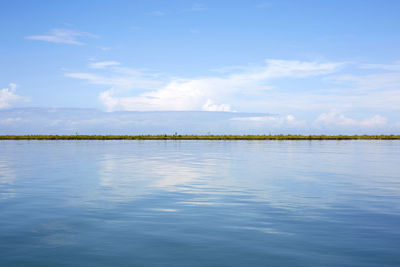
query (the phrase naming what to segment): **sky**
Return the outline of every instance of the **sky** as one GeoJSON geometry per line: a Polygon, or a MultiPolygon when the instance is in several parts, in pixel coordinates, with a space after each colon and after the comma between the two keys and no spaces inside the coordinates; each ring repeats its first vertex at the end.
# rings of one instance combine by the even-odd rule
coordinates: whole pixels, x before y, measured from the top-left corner
{"type": "Polygon", "coordinates": [[[249,113],[248,117],[234,116],[229,119],[241,124],[242,129],[266,131],[274,125],[276,130],[302,132],[306,129],[321,133],[346,132],[356,129],[355,133],[398,133],[400,129],[400,1],[339,1],[153,1],[91,0],[79,1],[39,1],[3,0],[1,5],[0,28],[0,111],[7,111],[0,114],[0,131],[18,121],[20,129],[36,109],[32,109],[22,118],[7,110],[28,107],[44,108],[93,109],[112,114],[123,111],[198,111],[231,112],[235,114],[249,113]]]}

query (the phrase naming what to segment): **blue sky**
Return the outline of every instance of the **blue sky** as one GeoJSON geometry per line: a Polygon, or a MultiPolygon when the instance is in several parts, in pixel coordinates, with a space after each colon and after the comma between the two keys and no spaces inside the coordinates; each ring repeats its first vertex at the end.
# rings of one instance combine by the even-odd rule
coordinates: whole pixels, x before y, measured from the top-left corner
{"type": "MultiPolygon", "coordinates": [[[[2,1],[0,24],[0,65],[0,109],[20,107],[67,108],[94,108],[105,111],[163,111],[167,110],[188,111],[227,111],[278,114],[281,125],[296,125],[297,129],[324,125],[337,129],[359,128],[365,131],[398,131],[400,127],[400,34],[399,1],[88,1],[15,1],[2,1]]],[[[272,119],[267,116],[249,116],[248,120],[239,118],[248,127],[268,126],[272,119]]]]}

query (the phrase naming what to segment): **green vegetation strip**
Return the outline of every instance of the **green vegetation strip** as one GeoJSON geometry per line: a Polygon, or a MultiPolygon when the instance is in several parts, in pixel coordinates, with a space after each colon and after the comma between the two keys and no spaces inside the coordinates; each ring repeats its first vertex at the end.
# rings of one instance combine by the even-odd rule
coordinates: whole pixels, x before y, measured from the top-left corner
{"type": "Polygon", "coordinates": [[[0,140],[400,140],[400,135],[0,135],[0,140]]]}

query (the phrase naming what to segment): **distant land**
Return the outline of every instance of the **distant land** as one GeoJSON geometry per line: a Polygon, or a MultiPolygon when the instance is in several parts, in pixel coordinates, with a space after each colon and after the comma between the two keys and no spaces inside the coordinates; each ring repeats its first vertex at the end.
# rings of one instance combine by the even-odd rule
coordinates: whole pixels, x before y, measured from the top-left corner
{"type": "Polygon", "coordinates": [[[175,134],[177,135],[0,135],[0,140],[400,140],[400,135],[181,135],[175,134]]]}

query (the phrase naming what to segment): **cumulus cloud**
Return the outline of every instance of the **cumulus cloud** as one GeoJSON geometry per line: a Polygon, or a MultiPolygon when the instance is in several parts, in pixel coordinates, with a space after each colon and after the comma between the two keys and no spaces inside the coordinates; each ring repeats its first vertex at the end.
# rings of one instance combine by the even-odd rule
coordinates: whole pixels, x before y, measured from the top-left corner
{"type": "Polygon", "coordinates": [[[108,111],[123,110],[130,110],[149,111],[154,110],[158,111],[163,110],[173,110],[177,111],[192,110],[200,110],[202,106],[206,104],[206,99],[209,94],[204,88],[202,84],[195,81],[182,81],[178,80],[170,83],[160,89],[153,91],[142,93],[138,96],[126,97],[121,97],[117,95],[119,90],[113,88],[100,94],[99,98],[108,111]]]}
{"type": "Polygon", "coordinates": [[[82,38],[95,38],[99,37],[95,35],[90,33],[77,31],[76,30],[62,29],[52,29],[47,33],[43,35],[37,35],[27,36],[25,37],[26,39],[43,41],[55,43],[60,43],[78,45],[82,45],[85,44],[78,39],[82,38]]]}
{"type": "Polygon", "coordinates": [[[101,74],[82,72],[68,73],[64,74],[69,77],[85,80],[91,83],[112,86],[109,90],[102,92],[99,98],[108,111],[123,110],[197,110],[220,111],[229,111],[233,109],[231,102],[237,101],[234,95],[245,92],[249,94],[271,89],[267,82],[273,79],[286,77],[295,78],[301,78],[329,74],[338,70],[344,64],[340,63],[332,63],[308,62],[285,60],[268,60],[262,65],[244,67],[222,75],[190,79],[178,78],[166,79],[158,75],[139,70],[117,67],[109,65],[111,73],[101,74]],[[125,95],[128,90],[132,96],[121,96],[122,91],[125,95]]]}
{"type": "Polygon", "coordinates": [[[243,116],[231,118],[232,126],[241,129],[245,129],[248,131],[260,131],[277,133],[281,134],[285,133],[298,134],[364,134],[375,134],[392,133],[398,131],[399,127],[396,123],[388,123],[388,119],[378,114],[370,117],[358,119],[349,117],[337,111],[333,110],[333,111],[322,113],[313,120],[300,120],[291,114],[283,116],[275,116],[271,115],[263,116],[243,116]]]}
{"type": "Polygon", "coordinates": [[[222,104],[218,105],[214,103],[209,99],[208,99],[206,103],[202,106],[202,110],[207,111],[232,111],[230,106],[226,104],[222,104]]]}
{"type": "Polygon", "coordinates": [[[13,83],[9,83],[9,88],[4,88],[0,90],[0,109],[5,108],[7,108],[19,103],[26,102],[29,100],[25,97],[20,96],[16,94],[16,91],[17,85],[13,83]]]}
{"type": "Polygon", "coordinates": [[[349,129],[354,127],[369,128],[375,128],[384,127],[387,123],[387,118],[377,115],[368,118],[357,120],[347,117],[343,114],[336,111],[332,111],[328,113],[321,113],[318,118],[314,122],[314,126],[319,127],[321,126],[331,128],[339,127],[340,129],[347,128],[349,129]]]}

